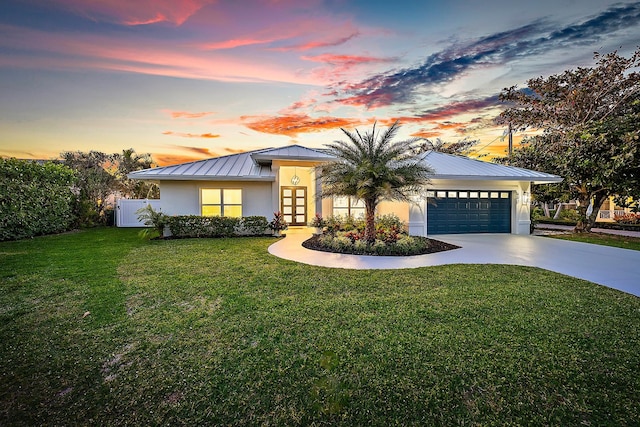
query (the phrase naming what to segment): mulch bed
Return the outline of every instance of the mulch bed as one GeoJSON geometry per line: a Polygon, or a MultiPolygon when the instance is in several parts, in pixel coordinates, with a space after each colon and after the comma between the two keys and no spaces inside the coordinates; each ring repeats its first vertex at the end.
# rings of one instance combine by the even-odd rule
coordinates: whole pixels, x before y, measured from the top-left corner
{"type": "Polygon", "coordinates": [[[411,236],[415,239],[422,239],[428,241],[428,246],[422,251],[409,255],[403,254],[385,253],[384,255],[380,255],[376,253],[352,250],[347,249],[340,251],[323,246],[320,242],[320,236],[315,235],[302,243],[302,246],[308,249],[325,252],[361,255],[386,256],[403,256],[422,255],[446,251],[461,248],[458,246],[437,240],[436,240],[418,236],[411,236]]]}

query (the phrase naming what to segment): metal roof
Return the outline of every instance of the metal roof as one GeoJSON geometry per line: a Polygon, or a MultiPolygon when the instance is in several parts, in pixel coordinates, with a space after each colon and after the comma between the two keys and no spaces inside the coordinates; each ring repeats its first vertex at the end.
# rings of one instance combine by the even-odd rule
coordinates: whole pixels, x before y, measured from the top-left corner
{"type": "MultiPolygon", "coordinates": [[[[308,148],[298,145],[291,145],[284,147],[263,149],[181,164],[142,170],[131,173],[127,176],[134,179],[159,180],[204,180],[227,181],[275,181],[275,175],[271,168],[271,162],[276,159],[281,160],[311,161],[316,162],[329,161],[336,158],[322,150],[308,148]]],[[[432,151],[424,153],[422,158],[435,172],[431,179],[470,180],[494,180],[527,181],[538,183],[562,182],[562,178],[555,175],[453,155],[432,151]]]]}
{"type": "Polygon", "coordinates": [[[548,183],[561,182],[562,178],[556,175],[521,168],[483,161],[462,156],[446,154],[433,151],[429,151],[424,154],[423,159],[435,172],[431,179],[470,180],[498,180],[521,181],[528,181],[536,183],[548,183]]]}
{"type": "Polygon", "coordinates": [[[334,159],[333,156],[325,152],[314,149],[307,148],[299,145],[292,145],[284,147],[263,150],[252,153],[251,156],[258,164],[269,164],[272,160],[279,159],[306,161],[329,161],[334,159]]]}
{"type": "Polygon", "coordinates": [[[231,180],[236,181],[240,180],[257,181],[275,181],[275,175],[271,170],[270,166],[257,164],[250,156],[265,149],[247,152],[180,164],[148,169],[129,173],[128,177],[133,179],[154,180],[231,180]]]}
{"type": "Polygon", "coordinates": [[[328,161],[335,157],[321,151],[296,145],[291,145],[286,147],[276,148],[269,148],[252,151],[181,164],[148,169],[129,173],[128,177],[134,179],[159,180],[205,180],[228,181],[275,181],[275,175],[271,168],[271,162],[276,159],[285,160],[308,161],[328,161]]]}

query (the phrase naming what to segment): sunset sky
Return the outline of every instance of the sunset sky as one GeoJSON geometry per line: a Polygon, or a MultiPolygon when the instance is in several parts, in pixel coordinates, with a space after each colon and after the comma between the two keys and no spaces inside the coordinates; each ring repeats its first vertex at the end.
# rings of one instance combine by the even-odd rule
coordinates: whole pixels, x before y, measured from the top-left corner
{"type": "Polygon", "coordinates": [[[339,127],[368,129],[374,121],[385,126],[398,118],[404,125],[400,137],[421,136],[453,142],[466,137],[480,140],[476,155],[504,153],[504,128],[495,127],[491,121],[503,108],[497,98],[502,88],[516,84],[522,87],[528,78],[551,75],[573,67],[593,65],[593,52],[608,53],[616,49],[626,57],[640,45],[640,2],[599,0],[445,0],[441,1],[307,0],[1,0],[0,5],[0,156],[47,159],[69,150],[119,152],[130,147],[141,153],[149,153],[162,165],[255,149],[299,143],[313,148],[343,137],[339,127]]]}

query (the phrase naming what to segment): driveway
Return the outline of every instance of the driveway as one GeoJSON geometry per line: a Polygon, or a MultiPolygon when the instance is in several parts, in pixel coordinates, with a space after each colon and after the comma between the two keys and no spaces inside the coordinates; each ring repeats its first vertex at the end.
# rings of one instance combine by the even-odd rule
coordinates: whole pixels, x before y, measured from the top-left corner
{"type": "Polygon", "coordinates": [[[302,247],[301,243],[311,236],[306,234],[290,234],[283,239],[270,246],[268,251],[273,255],[290,260],[317,266],[353,269],[387,269],[410,268],[451,264],[506,264],[538,267],[586,280],[635,295],[640,297],[640,251],[616,248],[537,236],[526,236],[503,234],[438,235],[433,238],[460,246],[460,249],[432,254],[408,257],[364,256],[327,253],[309,250],[302,247]]]}

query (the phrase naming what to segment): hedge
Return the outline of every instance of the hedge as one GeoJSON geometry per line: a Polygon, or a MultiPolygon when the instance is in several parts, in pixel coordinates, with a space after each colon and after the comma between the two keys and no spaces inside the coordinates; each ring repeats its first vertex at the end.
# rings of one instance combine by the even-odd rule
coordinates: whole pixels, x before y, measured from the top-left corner
{"type": "Polygon", "coordinates": [[[180,216],[166,216],[166,222],[172,236],[181,238],[186,237],[228,237],[240,235],[263,235],[267,229],[268,225],[266,217],[260,216],[253,216],[238,218],[211,216],[182,215],[180,216]]]}
{"type": "Polygon", "coordinates": [[[72,191],[76,178],[75,172],[68,167],[50,162],[40,164],[30,160],[6,159],[0,158],[0,240],[13,240],[48,234],[58,233],[70,229],[75,218],[73,211],[75,196],[72,191]]]}

